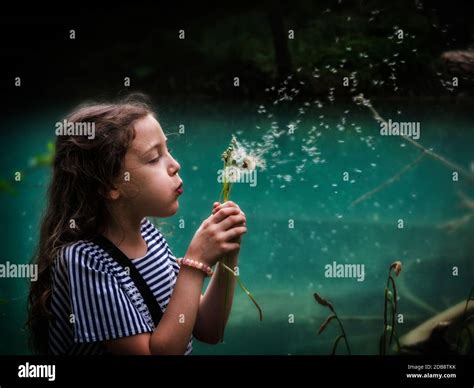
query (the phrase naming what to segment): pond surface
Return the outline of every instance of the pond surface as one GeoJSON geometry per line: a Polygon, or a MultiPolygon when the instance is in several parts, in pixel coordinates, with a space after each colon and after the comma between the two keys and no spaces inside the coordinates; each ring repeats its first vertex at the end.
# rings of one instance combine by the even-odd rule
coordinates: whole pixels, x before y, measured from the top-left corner
{"type": "MultiPolygon", "coordinates": [[[[257,184],[235,183],[230,197],[246,212],[248,228],[241,250],[239,271],[243,282],[256,298],[263,309],[264,321],[259,323],[257,310],[238,287],[224,343],[212,347],[195,341],[194,354],[329,354],[338,331],[334,323],[318,337],[317,330],[329,311],[315,303],[312,293],[317,292],[333,303],[345,326],[353,352],[357,354],[376,354],[383,323],[383,296],[389,265],[396,260],[403,262],[403,271],[396,280],[399,288],[399,313],[404,315],[397,331],[402,335],[431,316],[466,298],[474,282],[473,237],[474,221],[452,231],[439,227],[451,219],[464,217],[465,213],[458,192],[474,197],[474,185],[459,174],[459,181],[453,181],[453,169],[428,156],[389,185],[353,206],[352,202],[389,179],[418,157],[421,152],[398,136],[380,136],[380,127],[366,108],[352,103],[336,103],[318,109],[317,104],[284,106],[258,103],[235,104],[220,102],[201,102],[185,105],[170,102],[159,107],[158,118],[168,138],[171,151],[180,163],[184,189],[178,214],[168,219],[158,220],[176,257],[183,255],[194,233],[219,195],[218,171],[222,166],[220,156],[234,134],[250,143],[261,140],[264,133],[277,147],[265,154],[267,169],[257,172],[257,184]],[[356,264],[365,271],[354,277],[329,277],[326,266],[356,264]]],[[[374,103],[382,116],[393,121],[420,122],[420,143],[474,173],[473,107],[434,101],[414,104],[404,102],[374,103]]],[[[0,192],[0,240],[3,248],[0,263],[29,263],[35,247],[49,176],[48,166],[28,170],[21,182],[14,183],[16,193],[0,192]]],[[[4,117],[1,122],[3,151],[0,155],[2,179],[11,179],[15,171],[25,170],[32,156],[45,153],[49,141],[54,140],[54,126],[71,106],[63,110],[36,112],[4,117]]],[[[24,324],[28,285],[26,279],[2,279],[0,283],[0,354],[28,354],[24,324]]]]}

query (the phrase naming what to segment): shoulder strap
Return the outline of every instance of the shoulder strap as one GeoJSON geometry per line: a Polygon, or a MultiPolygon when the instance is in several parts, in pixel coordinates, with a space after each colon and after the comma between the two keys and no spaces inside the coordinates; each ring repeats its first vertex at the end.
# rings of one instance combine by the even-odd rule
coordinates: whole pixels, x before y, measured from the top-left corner
{"type": "Polygon", "coordinates": [[[102,235],[98,235],[91,241],[106,251],[120,266],[126,270],[143,298],[143,299],[146,304],[154,322],[155,326],[157,326],[163,314],[156,298],[146,282],[130,259],[108,239],[102,235]]]}

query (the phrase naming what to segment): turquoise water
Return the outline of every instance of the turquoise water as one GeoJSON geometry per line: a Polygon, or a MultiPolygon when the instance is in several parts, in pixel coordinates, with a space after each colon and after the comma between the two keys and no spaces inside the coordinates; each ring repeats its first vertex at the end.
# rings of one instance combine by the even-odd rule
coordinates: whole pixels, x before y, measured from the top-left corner
{"type": "MultiPolygon", "coordinates": [[[[457,192],[474,195],[473,184],[462,178],[453,183],[451,170],[428,156],[393,183],[355,206],[350,206],[351,202],[381,184],[418,156],[419,151],[397,137],[381,137],[378,125],[367,109],[351,103],[336,103],[328,107],[300,109],[303,104],[259,108],[263,103],[244,103],[201,102],[186,105],[164,104],[158,108],[159,121],[168,135],[171,151],[180,163],[185,192],[180,199],[180,211],[174,216],[159,222],[175,255],[182,255],[201,221],[206,218],[220,191],[216,172],[223,166],[219,156],[227,146],[233,133],[248,141],[258,141],[272,125],[285,132],[275,140],[281,155],[266,154],[267,170],[257,172],[257,186],[241,183],[234,185],[231,198],[246,212],[248,228],[240,253],[240,276],[263,308],[264,320],[259,322],[256,309],[240,289],[236,287],[236,297],[223,344],[212,346],[195,342],[195,354],[329,354],[337,331],[334,324],[318,337],[317,331],[328,312],[314,302],[313,293],[318,292],[334,304],[345,326],[353,352],[359,354],[376,354],[383,323],[383,294],[389,264],[400,259],[405,267],[397,281],[400,295],[399,312],[405,316],[397,331],[402,335],[431,316],[466,298],[474,279],[472,222],[450,234],[438,225],[464,215],[457,192]],[[334,263],[365,264],[365,280],[325,277],[325,265],[334,263]],[[319,158],[314,163],[301,148],[314,136],[319,158]],[[297,124],[293,135],[288,134],[288,124],[297,124]],[[454,265],[460,269],[457,276],[451,275],[454,265]],[[178,134],[180,124],[185,125],[185,134],[178,134]],[[404,224],[403,230],[397,227],[400,218],[404,224]],[[342,180],[346,171],[350,180],[342,180]]],[[[403,102],[373,103],[386,119],[421,122],[421,143],[470,170],[474,159],[474,139],[472,106],[440,102],[409,103],[403,102]]],[[[33,253],[48,180],[48,168],[36,168],[16,184],[17,194],[2,193],[0,234],[3,248],[2,262],[28,263],[33,253]]],[[[70,107],[2,119],[2,178],[12,178],[14,171],[24,169],[33,155],[45,153],[47,142],[54,139],[54,125],[70,107]]],[[[0,297],[7,300],[0,308],[1,323],[0,354],[27,354],[24,328],[27,281],[19,279],[1,279],[0,297]]]]}

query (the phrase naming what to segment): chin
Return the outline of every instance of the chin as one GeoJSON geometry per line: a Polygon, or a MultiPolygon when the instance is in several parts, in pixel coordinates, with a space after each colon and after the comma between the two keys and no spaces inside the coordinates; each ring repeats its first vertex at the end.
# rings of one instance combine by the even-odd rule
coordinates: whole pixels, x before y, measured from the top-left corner
{"type": "Polygon", "coordinates": [[[179,203],[177,199],[167,210],[166,215],[162,217],[170,217],[176,214],[179,209],[179,203]]]}
{"type": "Polygon", "coordinates": [[[179,209],[179,203],[177,198],[176,200],[171,203],[167,208],[155,209],[154,210],[152,216],[151,214],[152,217],[163,218],[170,217],[176,214],[179,209]]]}
{"type": "Polygon", "coordinates": [[[170,216],[175,215],[179,209],[179,203],[177,206],[172,209],[170,216]]]}

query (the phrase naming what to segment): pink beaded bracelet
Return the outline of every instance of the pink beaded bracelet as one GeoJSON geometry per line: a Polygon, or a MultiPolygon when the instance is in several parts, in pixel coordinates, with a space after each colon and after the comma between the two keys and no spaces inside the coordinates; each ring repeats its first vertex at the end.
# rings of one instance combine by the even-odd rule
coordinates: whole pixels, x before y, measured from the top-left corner
{"type": "Polygon", "coordinates": [[[207,276],[212,276],[213,272],[212,268],[209,266],[201,262],[194,260],[186,258],[181,258],[177,259],[177,261],[180,266],[184,265],[195,268],[201,270],[206,273],[207,276]]]}

